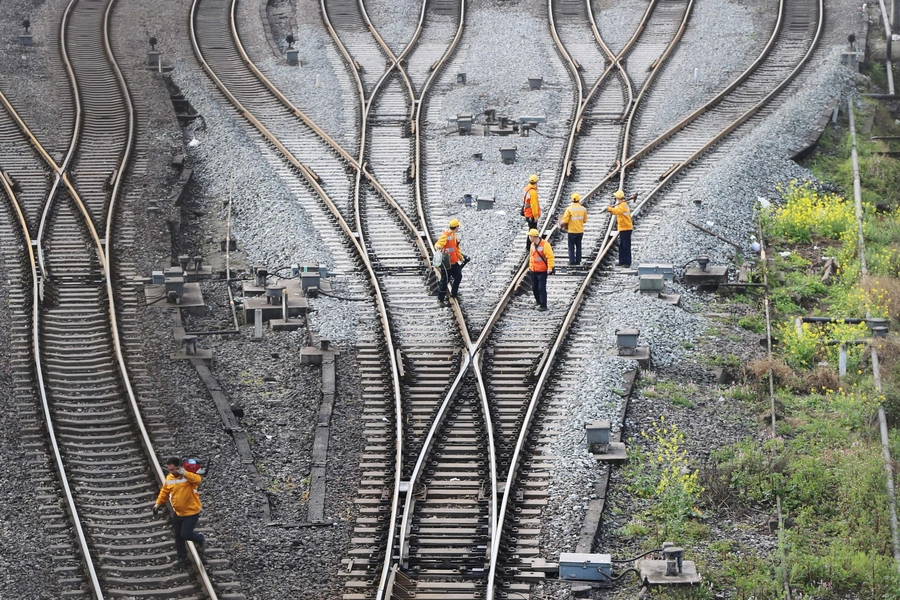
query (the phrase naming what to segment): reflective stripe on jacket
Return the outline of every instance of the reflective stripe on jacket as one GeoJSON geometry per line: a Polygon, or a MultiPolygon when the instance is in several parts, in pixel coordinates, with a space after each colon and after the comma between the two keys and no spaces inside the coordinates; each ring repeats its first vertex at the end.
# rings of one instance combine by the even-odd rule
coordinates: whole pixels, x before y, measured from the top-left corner
{"type": "Polygon", "coordinates": [[[158,496],[156,503],[161,505],[170,499],[176,516],[190,516],[199,513],[202,507],[197,488],[202,480],[201,476],[186,470],[183,476],[168,474],[158,496]]]}
{"type": "Polygon", "coordinates": [[[534,272],[546,272],[554,268],[554,257],[552,249],[549,243],[545,240],[541,240],[538,244],[532,243],[531,247],[529,269],[534,272]]]}
{"type": "Polygon", "coordinates": [[[584,233],[584,225],[587,221],[587,211],[583,206],[577,203],[572,203],[566,210],[561,221],[568,226],[567,229],[569,233],[584,233]]]}
{"type": "Polygon", "coordinates": [[[450,230],[445,230],[435,244],[435,248],[442,251],[445,254],[449,255],[451,264],[455,264],[462,260],[462,254],[459,247],[458,235],[450,230]]]}
{"type": "Polygon", "coordinates": [[[537,188],[535,184],[529,183],[524,189],[523,201],[524,211],[524,216],[527,218],[537,219],[540,215],[540,211],[537,188]]]}
{"type": "Polygon", "coordinates": [[[617,216],[617,230],[622,231],[633,230],[633,225],[631,215],[629,208],[626,202],[620,202],[617,206],[611,207],[607,207],[607,210],[611,213],[617,216]]]}

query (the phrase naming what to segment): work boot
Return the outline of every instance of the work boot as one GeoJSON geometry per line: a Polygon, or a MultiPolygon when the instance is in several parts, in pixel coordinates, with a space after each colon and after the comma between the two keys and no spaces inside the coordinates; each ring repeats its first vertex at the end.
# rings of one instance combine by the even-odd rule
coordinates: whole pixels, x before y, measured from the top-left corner
{"type": "Polygon", "coordinates": [[[199,544],[195,543],[195,545],[196,549],[199,554],[204,555],[206,551],[207,547],[207,544],[205,539],[200,543],[199,544]]]}
{"type": "Polygon", "coordinates": [[[540,304],[537,308],[538,311],[546,311],[548,310],[547,306],[541,305],[540,304]]]}
{"type": "Polygon", "coordinates": [[[447,304],[446,300],[438,298],[438,304],[443,307],[447,306],[447,304]]]}
{"type": "Polygon", "coordinates": [[[187,565],[185,560],[181,559],[179,559],[174,563],[174,568],[177,570],[182,570],[186,569],[187,565]]]}

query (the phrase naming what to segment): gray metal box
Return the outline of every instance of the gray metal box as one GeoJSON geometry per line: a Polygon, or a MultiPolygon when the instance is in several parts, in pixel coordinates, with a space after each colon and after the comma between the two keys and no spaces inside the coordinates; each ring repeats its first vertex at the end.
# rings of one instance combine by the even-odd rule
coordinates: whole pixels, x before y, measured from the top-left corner
{"type": "Polygon", "coordinates": [[[529,77],[528,80],[530,89],[535,90],[541,90],[543,80],[542,77],[529,77]]]}
{"type": "Polygon", "coordinates": [[[492,210],[494,205],[495,199],[491,196],[480,196],[477,198],[476,211],[488,210],[492,210]]]}
{"type": "Polygon", "coordinates": [[[611,578],[611,554],[560,553],[559,562],[559,577],[563,580],[590,581],[604,581],[609,582],[611,578]]]}
{"type": "Polygon", "coordinates": [[[593,421],[585,424],[587,435],[587,441],[589,445],[599,444],[600,445],[606,445],[610,443],[610,422],[605,420],[598,421],[593,421]]]}
{"type": "Polygon", "coordinates": [[[645,263],[638,266],[638,276],[649,275],[657,275],[661,274],[667,280],[674,280],[674,265],[670,264],[656,263],[645,263]]]}
{"type": "Polygon", "coordinates": [[[639,330],[635,329],[620,329],[616,330],[617,342],[617,346],[621,348],[636,348],[637,346],[639,334],[639,330]]]}
{"type": "Polygon", "coordinates": [[[652,274],[648,275],[643,275],[639,276],[640,292],[662,292],[664,288],[664,276],[661,274],[657,275],[652,274]]]}
{"type": "Polygon", "coordinates": [[[517,147],[512,147],[500,148],[501,160],[505,163],[510,164],[515,162],[516,158],[517,147]]]}
{"type": "Polygon", "coordinates": [[[165,281],[165,274],[161,271],[151,271],[151,280],[152,284],[157,285],[162,285],[165,281]]]}

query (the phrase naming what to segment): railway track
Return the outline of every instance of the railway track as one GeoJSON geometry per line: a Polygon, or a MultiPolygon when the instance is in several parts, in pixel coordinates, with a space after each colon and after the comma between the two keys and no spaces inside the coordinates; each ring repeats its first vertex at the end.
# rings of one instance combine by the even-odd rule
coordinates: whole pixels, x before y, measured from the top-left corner
{"type": "MultiPolygon", "coordinates": [[[[606,235],[594,245],[590,272],[553,277],[550,294],[570,310],[554,310],[537,331],[524,333],[516,326],[530,303],[508,290],[474,343],[465,327],[448,342],[453,316],[449,313],[436,319],[429,309],[429,270],[423,264],[423,238],[431,241],[419,182],[411,193],[405,180],[420,177],[424,160],[421,138],[422,102],[434,77],[410,46],[397,56],[372,31],[364,12],[351,13],[355,3],[333,3],[327,8],[346,49],[362,67],[360,107],[362,118],[359,157],[349,157],[287,105],[251,67],[239,46],[240,23],[231,0],[196,0],[191,21],[197,54],[225,95],[283,156],[282,173],[322,199],[341,233],[335,243],[354,247],[375,291],[385,337],[361,348],[360,360],[371,383],[372,415],[390,415],[372,428],[367,458],[372,482],[364,492],[358,533],[365,535],[348,561],[350,588],[371,589],[359,584],[365,577],[379,579],[379,595],[392,594],[392,586],[416,586],[417,597],[468,598],[493,595],[495,588],[527,593],[527,584],[497,575],[498,558],[506,568],[524,567],[537,550],[527,537],[502,540],[495,523],[516,503],[529,519],[539,514],[547,473],[543,459],[521,470],[525,442],[534,437],[527,428],[559,347],[593,276],[613,240],[606,235]],[[398,175],[396,154],[410,155],[412,168],[398,175]],[[491,451],[495,450],[502,483],[487,474],[494,469],[491,451]],[[521,351],[536,345],[545,348],[535,357],[521,351]],[[407,127],[416,133],[413,145],[404,136],[407,127]],[[238,41],[236,46],[215,44],[225,38],[238,41]],[[419,224],[409,219],[415,204],[419,224]],[[491,507],[502,493],[501,510],[491,507]],[[392,480],[395,486],[386,492],[383,482],[392,480]]],[[[60,328],[69,316],[89,324],[93,315],[110,314],[109,264],[109,206],[113,203],[128,151],[113,143],[111,153],[126,157],[103,178],[109,163],[76,156],[74,180],[45,213],[48,246],[44,264],[57,278],[56,299],[66,310],[48,311],[44,319],[60,328]],[[106,233],[106,251],[97,243],[98,234],[82,227],[87,220],[106,233]]],[[[451,31],[452,7],[445,2],[436,13],[448,18],[417,28],[424,57],[437,53],[437,42],[423,43],[430,32],[451,31]]],[[[614,58],[601,51],[601,73],[615,69],[618,86],[607,94],[622,99],[639,78],[622,76],[614,58]]],[[[96,353],[117,352],[117,336],[106,333],[100,328],[82,327],[96,353]]],[[[103,380],[109,393],[127,377],[121,359],[103,380]]],[[[649,166],[667,137],[644,154],[627,155],[629,167],[641,159],[649,166]]],[[[464,20],[461,2],[450,52],[458,39],[464,20]]],[[[58,389],[80,396],[79,388],[57,377],[58,389]]],[[[607,105],[598,101],[586,115],[597,120],[607,105]]],[[[48,347],[59,354],[69,347],[64,336],[48,347]]],[[[85,137],[109,135],[109,129],[85,130],[85,137]]],[[[135,585],[127,576],[112,579],[135,585]]],[[[441,62],[450,56],[445,46],[441,62]]]]}
{"type": "Polygon", "coordinates": [[[43,407],[46,431],[75,535],[70,552],[80,560],[80,569],[67,569],[64,584],[96,598],[139,595],[180,598],[218,597],[195,550],[190,546],[197,574],[172,571],[174,551],[168,524],[153,518],[149,511],[163,477],[149,433],[154,430],[164,439],[166,426],[157,415],[144,420],[126,368],[116,314],[110,244],[117,199],[133,142],[134,116],[124,80],[112,54],[109,37],[109,20],[114,1],[73,0],[67,7],[61,26],[62,57],[75,90],[75,129],[69,149],[58,165],[12,111],[24,145],[30,143],[43,159],[50,176],[5,186],[7,200],[18,209],[17,186],[27,203],[18,227],[29,251],[26,263],[32,279],[32,361],[38,393],[43,407]],[[73,164],[78,168],[72,179],[85,189],[82,196],[66,173],[73,164]],[[34,242],[38,257],[30,252],[36,216],[40,217],[34,242]],[[39,213],[35,210],[41,194],[46,194],[39,213]]]}
{"type": "MultiPolygon", "coordinates": [[[[498,561],[495,573],[501,573],[500,564],[505,568],[505,575],[491,578],[496,588],[487,594],[492,598],[494,590],[499,594],[516,578],[532,579],[535,575],[529,571],[529,555],[534,552],[532,537],[528,536],[523,544],[522,536],[514,531],[515,519],[508,512],[512,504],[518,505],[507,492],[503,498],[499,516],[500,535],[495,538],[498,551],[505,550],[507,556],[514,557],[512,561],[498,561]]],[[[798,15],[798,19],[787,30],[792,32],[801,33],[799,41],[793,40],[781,46],[789,54],[793,51],[793,57],[779,59],[788,66],[770,81],[762,96],[768,101],[792,78],[805,62],[816,45],[822,22],[821,3],[818,10],[809,10],[785,4],[786,12],[798,15]]],[[[533,432],[529,430],[529,424],[534,420],[543,397],[542,389],[551,379],[549,369],[540,373],[525,415],[507,488],[526,490],[535,483],[535,470],[529,460],[541,446],[534,443],[545,424],[538,422],[533,432]]],[[[605,256],[611,252],[613,237],[603,236],[596,241],[590,269],[565,317],[566,325],[584,318],[591,309],[584,301],[589,297],[599,297],[620,285],[616,280],[620,275],[607,276],[595,280],[591,279],[603,268],[605,256]],[[585,314],[580,314],[583,305],[585,314]]],[[[706,130],[706,142],[683,162],[682,169],[691,163],[699,154],[712,148],[726,135],[735,129],[730,122],[706,130]]],[[[563,325],[545,360],[549,364],[555,364],[555,357],[564,355],[564,343],[568,336],[577,337],[577,329],[571,330],[563,325]]],[[[664,185],[651,186],[636,208],[638,210],[659,194],[664,185]]],[[[745,104],[745,112],[732,118],[743,122],[758,111],[758,106],[745,104]]],[[[750,79],[757,71],[758,64],[754,64],[740,79],[750,79]]],[[[621,180],[625,179],[625,171],[619,171],[621,180]]],[[[656,156],[652,148],[645,155],[656,156]]],[[[591,196],[602,186],[598,186],[591,190],[591,196]]],[[[664,203],[656,207],[661,210],[667,207],[664,203]]],[[[808,3],[807,8],[814,8],[816,4],[808,3]]],[[[546,396],[553,397],[552,387],[546,396]]],[[[773,40],[781,30],[776,28],[773,40]]],[[[656,171],[656,183],[661,178],[656,171]]],[[[636,173],[630,173],[633,182],[636,173]]]]}
{"type": "MultiPolygon", "coordinates": [[[[367,580],[393,562],[392,543],[400,496],[406,492],[401,486],[416,463],[417,447],[423,445],[436,411],[443,407],[439,397],[453,384],[454,375],[465,370],[469,354],[460,351],[461,342],[454,330],[452,313],[436,316],[426,309],[433,305],[427,289],[432,275],[424,262],[428,254],[416,227],[386,188],[362,167],[364,157],[377,167],[412,149],[401,134],[409,121],[404,98],[381,76],[365,94],[362,79],[356,78],[362,118],[360,158],[353,157],[320,131],[314,133],[345,163],[347,186],[352,189],[353,228],[334,211],[344,235],[354,246],[369,275],[370,282],[378,296],[386,340],[366,342],[361,349],[366,405],[371,407],[363,467],[367,473],[359,491],[360,517],[350,573],[362,572],[367,580]],[[384,135],[369,147],[365,141],[370,130],[381,130],[384,135]],[[392,363],[388,371],[375,353],[386,353],[392,363]],[[386,388],[395,394],[378,393],[386,388]]],[[[233,4],[204,0],[194,4],[192,19],[196,53],[224,94],[306,179],[307,183],[316,187],[304,164],[312,154],[307,149],[281,142],[294,128],[307,127],[312,123],[298,117],[285,96],[252,64],[240,44],[241,19],[233,4]],[[267,116],[278,111],[290,110],[291,118],[278,120],[267,116]],[[259,87],[270,93],[244,96],[245,92],[259,87]],[[221,40],[230,38],[235,46],[222,47],[221,40]],[[263,119],[255,115],[262,106],[263,119]]],[[[316,193],[329,204],[327,192],[317,187],[316,193]]],[[[352,21],[351,14],[340,13],[341,23],[352,21]]],[[[351,576],[350,588],[361,583],[351,576]]],[[[402,194],[397,182],[387,182],[402,194]]]]}

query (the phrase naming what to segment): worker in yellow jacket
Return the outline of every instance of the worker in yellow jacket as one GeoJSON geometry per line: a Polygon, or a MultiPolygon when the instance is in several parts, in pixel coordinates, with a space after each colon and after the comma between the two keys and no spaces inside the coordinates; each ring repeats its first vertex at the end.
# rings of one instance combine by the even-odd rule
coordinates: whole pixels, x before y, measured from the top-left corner
{"type": "Polygon", "coordinates": [[[580,265],[582,258],[582,240],[584,232],[584,226],[587,221],[587,211],[580,203],[580,194],[574,192],[571,196],[572,204],[565,211],[561,220],[561,224],[565,226],[568,233],[568,255],[569,265],[580,265]]]}
{"type": "Polygon", "coordinates": [[[450,295],[451,298],[458,299],[458,291],[462,274],[462,268],[467,260],[460,250],[460,242],[458,236],[458,230],[461,223],[456,219],[452,219],[449,223],[449,229],[444,231],[435,243],[435,247],[442,255],[442,260],[440,268],[441,276],[438,291],[438,303],[444,305],[447,292],[448,280],[453,279],[450,295]]]}
{"type": "Polygon", "coordinates": [[[542,311],[547,311],[547,293],[546,288],[547,276],[554,270],[554,256],[550,243],[541,238],[537,229],[532,228],[529,232],[530,254],[529,266],[532,288],[537,310],[542,311]]]}
{"type": "MultiPolygon", "coordinates": [[[[529,181],[523,191],[523,196],[521,214],[525,217],[529,230],[537,228],[537,220],[540,216],[540,209],[537,186],[539,178],[537,174],[533,174],[529,176],[529,181]]],[[[529,249],[531,242],[527,240],[526,249],[529,249]]]]}
{"type": "Polygon", "coordinates": [[[169,472],[157,498],[153,511],[155,516],[168,499],[171,503],[174,513],[172,524],[175,536],[177,555],[176,567],[182,568],[186,567],[187,557],[186,541],[193,541],[201,553],[205,550],[205,539],[203,535],[195,531],[202,507],[197,489],[202,479],[200,475],[186,470],[178,456],[167,459],[167,468],[169,472]]]}
{"type": "Polygon", "coordinates": [[[613,195],[615,199],[615,206],[607,207],[607,211],[617,216],[617,225],[619,241],[619,247],[618,264],[621,266],[630,267],[632,261],[631,250],[631,239],[633,227],[631,213],[622,190],[617,190],[613,195]]]}

